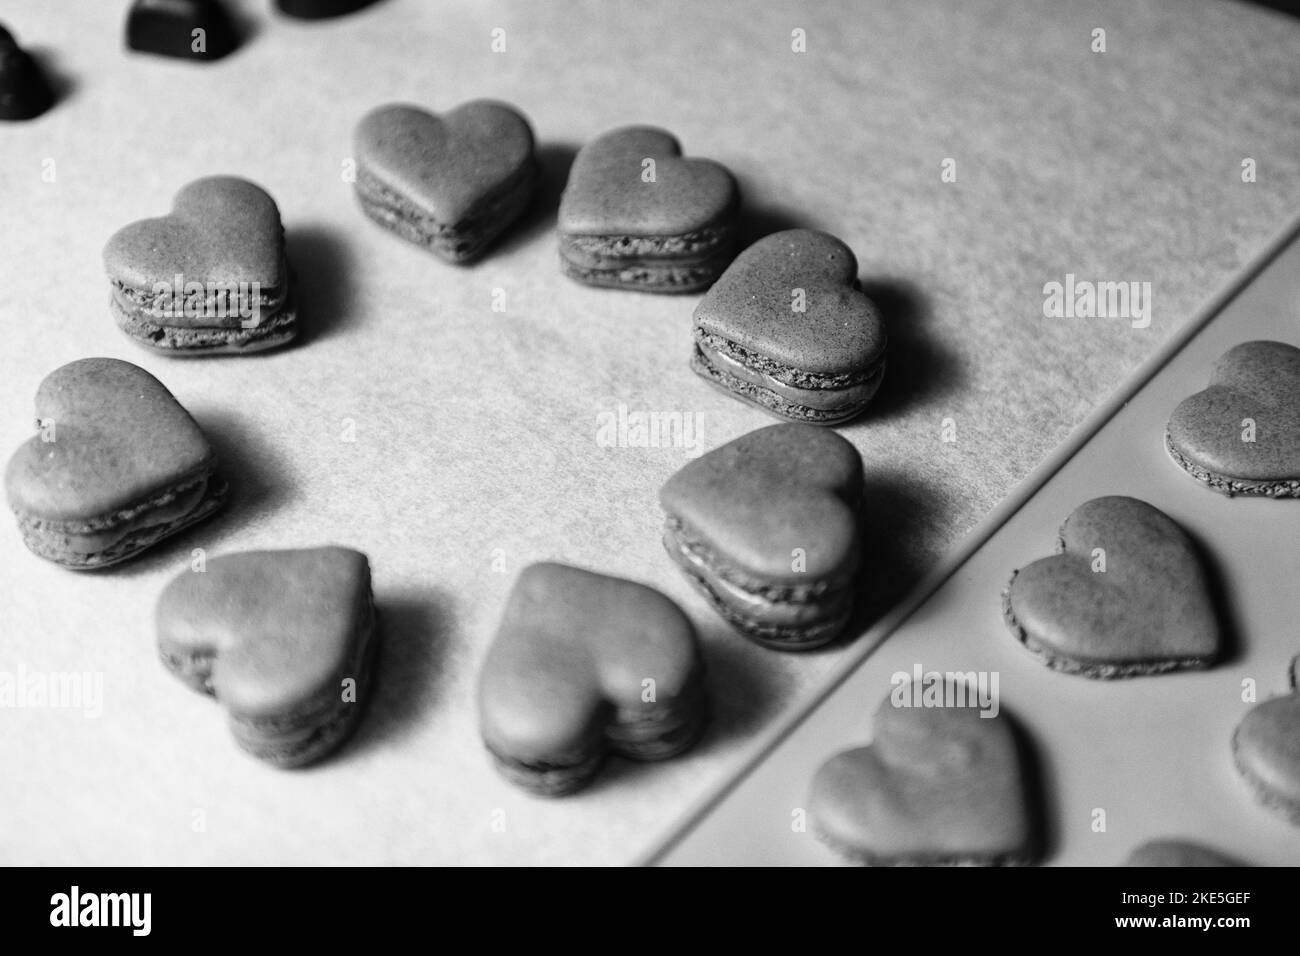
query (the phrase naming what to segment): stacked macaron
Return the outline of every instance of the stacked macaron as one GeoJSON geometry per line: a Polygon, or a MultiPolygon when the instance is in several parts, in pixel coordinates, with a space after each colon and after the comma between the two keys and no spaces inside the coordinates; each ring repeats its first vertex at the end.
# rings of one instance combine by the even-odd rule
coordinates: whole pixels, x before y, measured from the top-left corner
{"type": "Polygon", "coordinates": [[[236,177],[216,176],[191,182],[176,195],[170,215],[138,221],[123,227],[109,239],[102,257],[112,287],[111,310],[119,327],[136,343],[171,357],[246,353],[281,346],[297,334],[297,313],[291,296],[290,274],[279,210],[273,198],[257,185],[236,177]]]}
{"type": "Polygon", "coordinates": [[[236,743],[254,756],[280,767],[297,767],[314,762],[340,746],[357,725],[369,692],[377,644],[369,562],[364,554],[348,548],[328,547],[311,549],[236,553],[211,559],[201,571],[189,569],[178,574],[162,592],[155,611],[159,652],[165,666],[186,684],[217,699],[226,708],[236,743]]]}
{"type": "Polygon", "coordinates": [[[202,430],[166,388],[148,372],[129,363],[106,357],[77,360],[54,371],[41,383],[36,398],[37,432],[13,454],[5,473],[5,491],[28,549],[40,556],[75,571],[102,568],[124,561],[214,513],[226,498],[227,484],[217,471],[217,458],[202,430]]]}
{"type": "Polygon", "coordinates": [[[476,99],[439,116],[413,105],[386,105],[371,111],[358,124],[354,137],[357,165],[355,191],[364,214],[385,228],[453,264],[472,261],[523,214],[533,194],[538,174],[532,129],[523,114],[508,104],[476,99]]]}
{"type": "Polygon", "coordinates": [[[524,568],[511,592],[495,639],[482,669],[479,690],[480,726],[485,745],[505,778],[531,792],[551,796],[571,793],[590,783],[609,754],[645,761],[669,759],[692,746],[702,732],[707,715],[703,663],[692,623],[676,604],[660,592],[638,583],[556,563],[540,563],[524,568]]]}
{"type": "Polygon", "coordinates": [[[853,609],[861,557],[859,511],[863,490],[862,460],[854,446],[834,432],[806,425],[780,424],[749,433],[685,465],[660,490],[660,501],[667,515],[662,541],[670,557],[729,624],[762,645],[784,650],[812,649],[837,637],[847,625],[853,609]]]}
{"type": "Polygon", "coordinates": [[[706,380],[738,398],[788,420],[835,426],[864,412],[883,379],[887,335],[874,303],[858,289],[857,260],[845,243],[825,233],[799,229],[775,233],[746,248],[695,308],[692,368],[706,380]]]}
{"type": "Polygon", "coordinates": [[[575,159],[558,214],[561,266],[566,275],[590,285],[653,292],[688,292],[706,288],[720,275],[734,253],[740,190],[728,169],[710,160],[682,157],[679,142],[667,131],[650,127],[626,127],[607,132],[584,146],[575,159]]]}

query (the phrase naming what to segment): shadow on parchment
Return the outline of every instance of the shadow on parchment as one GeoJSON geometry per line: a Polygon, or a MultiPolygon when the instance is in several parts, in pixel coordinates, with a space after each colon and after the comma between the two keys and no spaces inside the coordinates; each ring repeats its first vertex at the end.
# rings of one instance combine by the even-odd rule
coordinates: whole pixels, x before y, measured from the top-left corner
{"type": "Polygon", "coordinates": [[[75,93],[79,85],[79,81],[62,68],[60,54],[56,49],[40,45],[33,45],[26,50],[45,79],[51,92],[51,103],[42,115],[57,108],[75,93]]]}
{"type": "Polygon", "coordinates": [[[933,563],[918,549],[908,547],[908,542],[926,540],[925,526],[935,520],[934,507],[940,497],[936,491],[909,474],[872,472],[868,463],[861,512],[862,563],[857,580],[858,595],[852,616],[843,636],[827,645],[827,650],[838,650],[862,636],[916,584],[933,563]]]}
{"type": "Polygon", "coordinates": [[[356,730],[337,756],[346,760],[347,753],[387,744],[408,734],[433,702],[439,698],[452,621],[447,595],[435,590],[414,593],[376,593],[378,651],[366,709],[356,730]]]}
{"type": "Polygon", "coordinates": [[[1055,803],[1053,788],[1049,785],[1050,769],[1047,756],[1036,744],[1025,725],[1012,714],[1004,712],[1001,717],[1010,723],[1023,775],[1024,795],[1030,831],[1033,837],[1027,849],[1030,862],[1036,862],[1053,857],[1059,841],[1058,827],[1054,823],[1058,815],[1049,809],[1049,804],[1055,803]]]}
{"type": "Polygon", "coordinates": [[[293,293],[299,313],[299,334],[289,348],[298,347],[329,336],[346,324],[348,315],[354,311],[355,289],[352,277],[355,273],[352,250],[344,238],[331,229],[309,225],[286,229],[286,252],[292,269],[293,293]]]}
{"type": "Polygon", "coordinates": [[[1236,610],[1233,593],[1226,583],[1221,563],[1204,539],[1191,530],[1184,527],[1184,531],[1192,542],[1193,548],[1205,573],[1209,600],[1220,629],[1220,653],[1214,665],[1237,663],[1242,653],[1243,645],[1239,616],[1236,610]]]}
{"type": "Polygon", "coordinates": [[[537,147],[535,154],[539,169],[538,179],[532,200],[519,221],[511,225],[504,234],[485,251],[484,258],[490,258],[495,254],[509,252],[520,246],[536,241],[555,227],[561,197],[567,183],[569,172],[578,149],[567,143],[549,143],[537,147]]]}
{"type": "Polygon", "coordinates": [[[860,420],[869,424],[900,416],[916,406],[952,393],[961,387],[966,377],[964,370],[952,349],[940,340],[929,327],[931,315],[930,302],[918,287],[906,279],[885,277],[860,280],[861,288],[877,305],[888,334],[885,375],[879,390],[860,420]]]}

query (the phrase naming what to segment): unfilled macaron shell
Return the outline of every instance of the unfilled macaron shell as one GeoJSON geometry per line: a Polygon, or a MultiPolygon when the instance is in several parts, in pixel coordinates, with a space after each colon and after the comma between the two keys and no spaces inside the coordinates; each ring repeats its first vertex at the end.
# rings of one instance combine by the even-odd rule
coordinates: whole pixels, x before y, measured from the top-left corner
{"type": "Polygon", "coordinates": [[[868,746],[845,751],[826,760],[814,777],[808,802],[809,818],[815,833],[837,851],[854,861],[879,865],[916,864],[1001,864],[1029,862],[1037,851],[1036,812],[1030,803],[1029,783],[1021,759],[1021,747],[1006,715],[987,716],[974,707],[901,707],[887,697],[875,713],[873,742],[868,746]]]}
{"type": "Polygon", "coordinates": [[[1216,361],[1209,386],[1180,403],[1171,416],[1166,429],[1166,445],[1175,462],[1199,480],[1220,493],[1278,497],[1300,496],[1300,348],[1277,341],[1251,341],[1233,347],[1216,361]]]}
{"type": "Polygon", "coordinates": [[[1232,745],[1234,760],[1239,771],[1264,805],[1282,814],[1300,827],[1300,691],[1286,695],[1269,699],[1256,705],[1243,717],[1234,734],[1232,745]]]}
{"type": "Polygon", "coordinates": [[[1061,531],[1061,553],[1038,560],[1015,573],[1004,595],[1004,615],[1013,634],[1051,668],[1095,678],[1129,677],[1207,666],[1219,656],[1222,637],[1205,570],[1194,543],[1173,520],[1148,503],[1130,497],[1112,496],[1086,501],[1069,516],[1061,531]]]}

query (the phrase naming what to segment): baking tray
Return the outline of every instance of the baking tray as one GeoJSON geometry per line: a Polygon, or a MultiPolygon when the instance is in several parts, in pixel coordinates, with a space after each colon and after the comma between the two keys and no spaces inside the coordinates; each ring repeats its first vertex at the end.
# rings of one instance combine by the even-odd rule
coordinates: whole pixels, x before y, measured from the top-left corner
{"type": "Polygon", "coordinates": [[[1214,360],[1231,346],[1254,339],[1276,339],[1300,346],[1300,223],[1293,223],[1230,287],[1216,297],[1108,401],[897,608],[861,639],[862,649],[801,707],[764,737],[741,772],[710,792],[642,862],[665,865],[826,865],[844,862],[801,824],[813,773],[828,756],[872,740],[872,716],[899,671],[997,672],[1001,710],[1012,715],[1029,742],[1043,803],[1047,865],[1110,865],[1122,862],[1131,848],[1151,838],[1190,838],[1254,865],[1300,865],[1300,829],[1260,805],[1234,770],[1230,747],[1231,732],[1248,709],[1249,680],[1259,700],[1287,691],[1289,662],[1299,653],[1300,500],[1228,498],[1201,486],[1170,461],[1163,444],[1165,422],[1180,400],[1206,387],[1214,360]],[[1013,570],[1054,552],[1058,528],[1079,503],[1104,495],[1128,495],[1146,500],[1170,515],[1195,538],[1210,564],[1216,601],[1230,640],[1225,659],[1210,670],[1101,682],[1051,671],[1017,643],[1002,620],[1000,596],[1013,570]]]}

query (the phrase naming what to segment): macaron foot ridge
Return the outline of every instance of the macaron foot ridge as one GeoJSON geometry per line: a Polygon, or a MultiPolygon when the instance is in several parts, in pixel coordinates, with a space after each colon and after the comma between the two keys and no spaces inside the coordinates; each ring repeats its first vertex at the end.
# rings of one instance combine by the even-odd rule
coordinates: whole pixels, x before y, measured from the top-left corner
{"type": "Polygon", "coordinates": [[[1300,479],[1281,478],[1270,480],[1262,480],[1235,478],[1216,474],[1199,465],[1177,450],[1167,429],[1164,442],[1167,453],[1181,469],[1193,478],[1211,489],[1228,497],[1243,496],[1276,498],[1300,497],[1300,479]]]}
{"type": "Polygon", "coordinates": [[[535,162],[519,181],[457,224],[441,222],[421,212],[416,205],[396,191],[386,186],[364,169],[359,172],[355,187],[359,203],[368,218],[407,241],[433,252],[444,259],[459,264],[468,263],[481,256],[503,232],[521,216],[530,204],[538,174],[535,162]]]}
{"type": "Polygon", "coordinates": [[[818,409],[785,398],[772,389],[744,379],[713,363],[696,343],[690,362],[691,368],[708,382],[725,393],[778,416],[793,421],[826,426],[840,425],[855,419],[867,409],[884,378],[884,362],[880,362],[869,375],[855,386],[863,389],[864,393],[848,404],[834,409],[818,409]]]}
{"type": "Polygon", "coordinates": [[[1049,669],[1065,674],[1101,680],[1109,680],[1158,675],[1186,670],[1202,670],[1211,667],[1212,661],[1206,658],[1195,657],[1173,658],[1157,661],[1124,663],[1081,661],[1048,647],[1032,637],[1018,621],[1011,604],[1011,585],[1020,571],[1016,570],[1001,595],[1003,619],[1015,638],[1049,669]]]}

